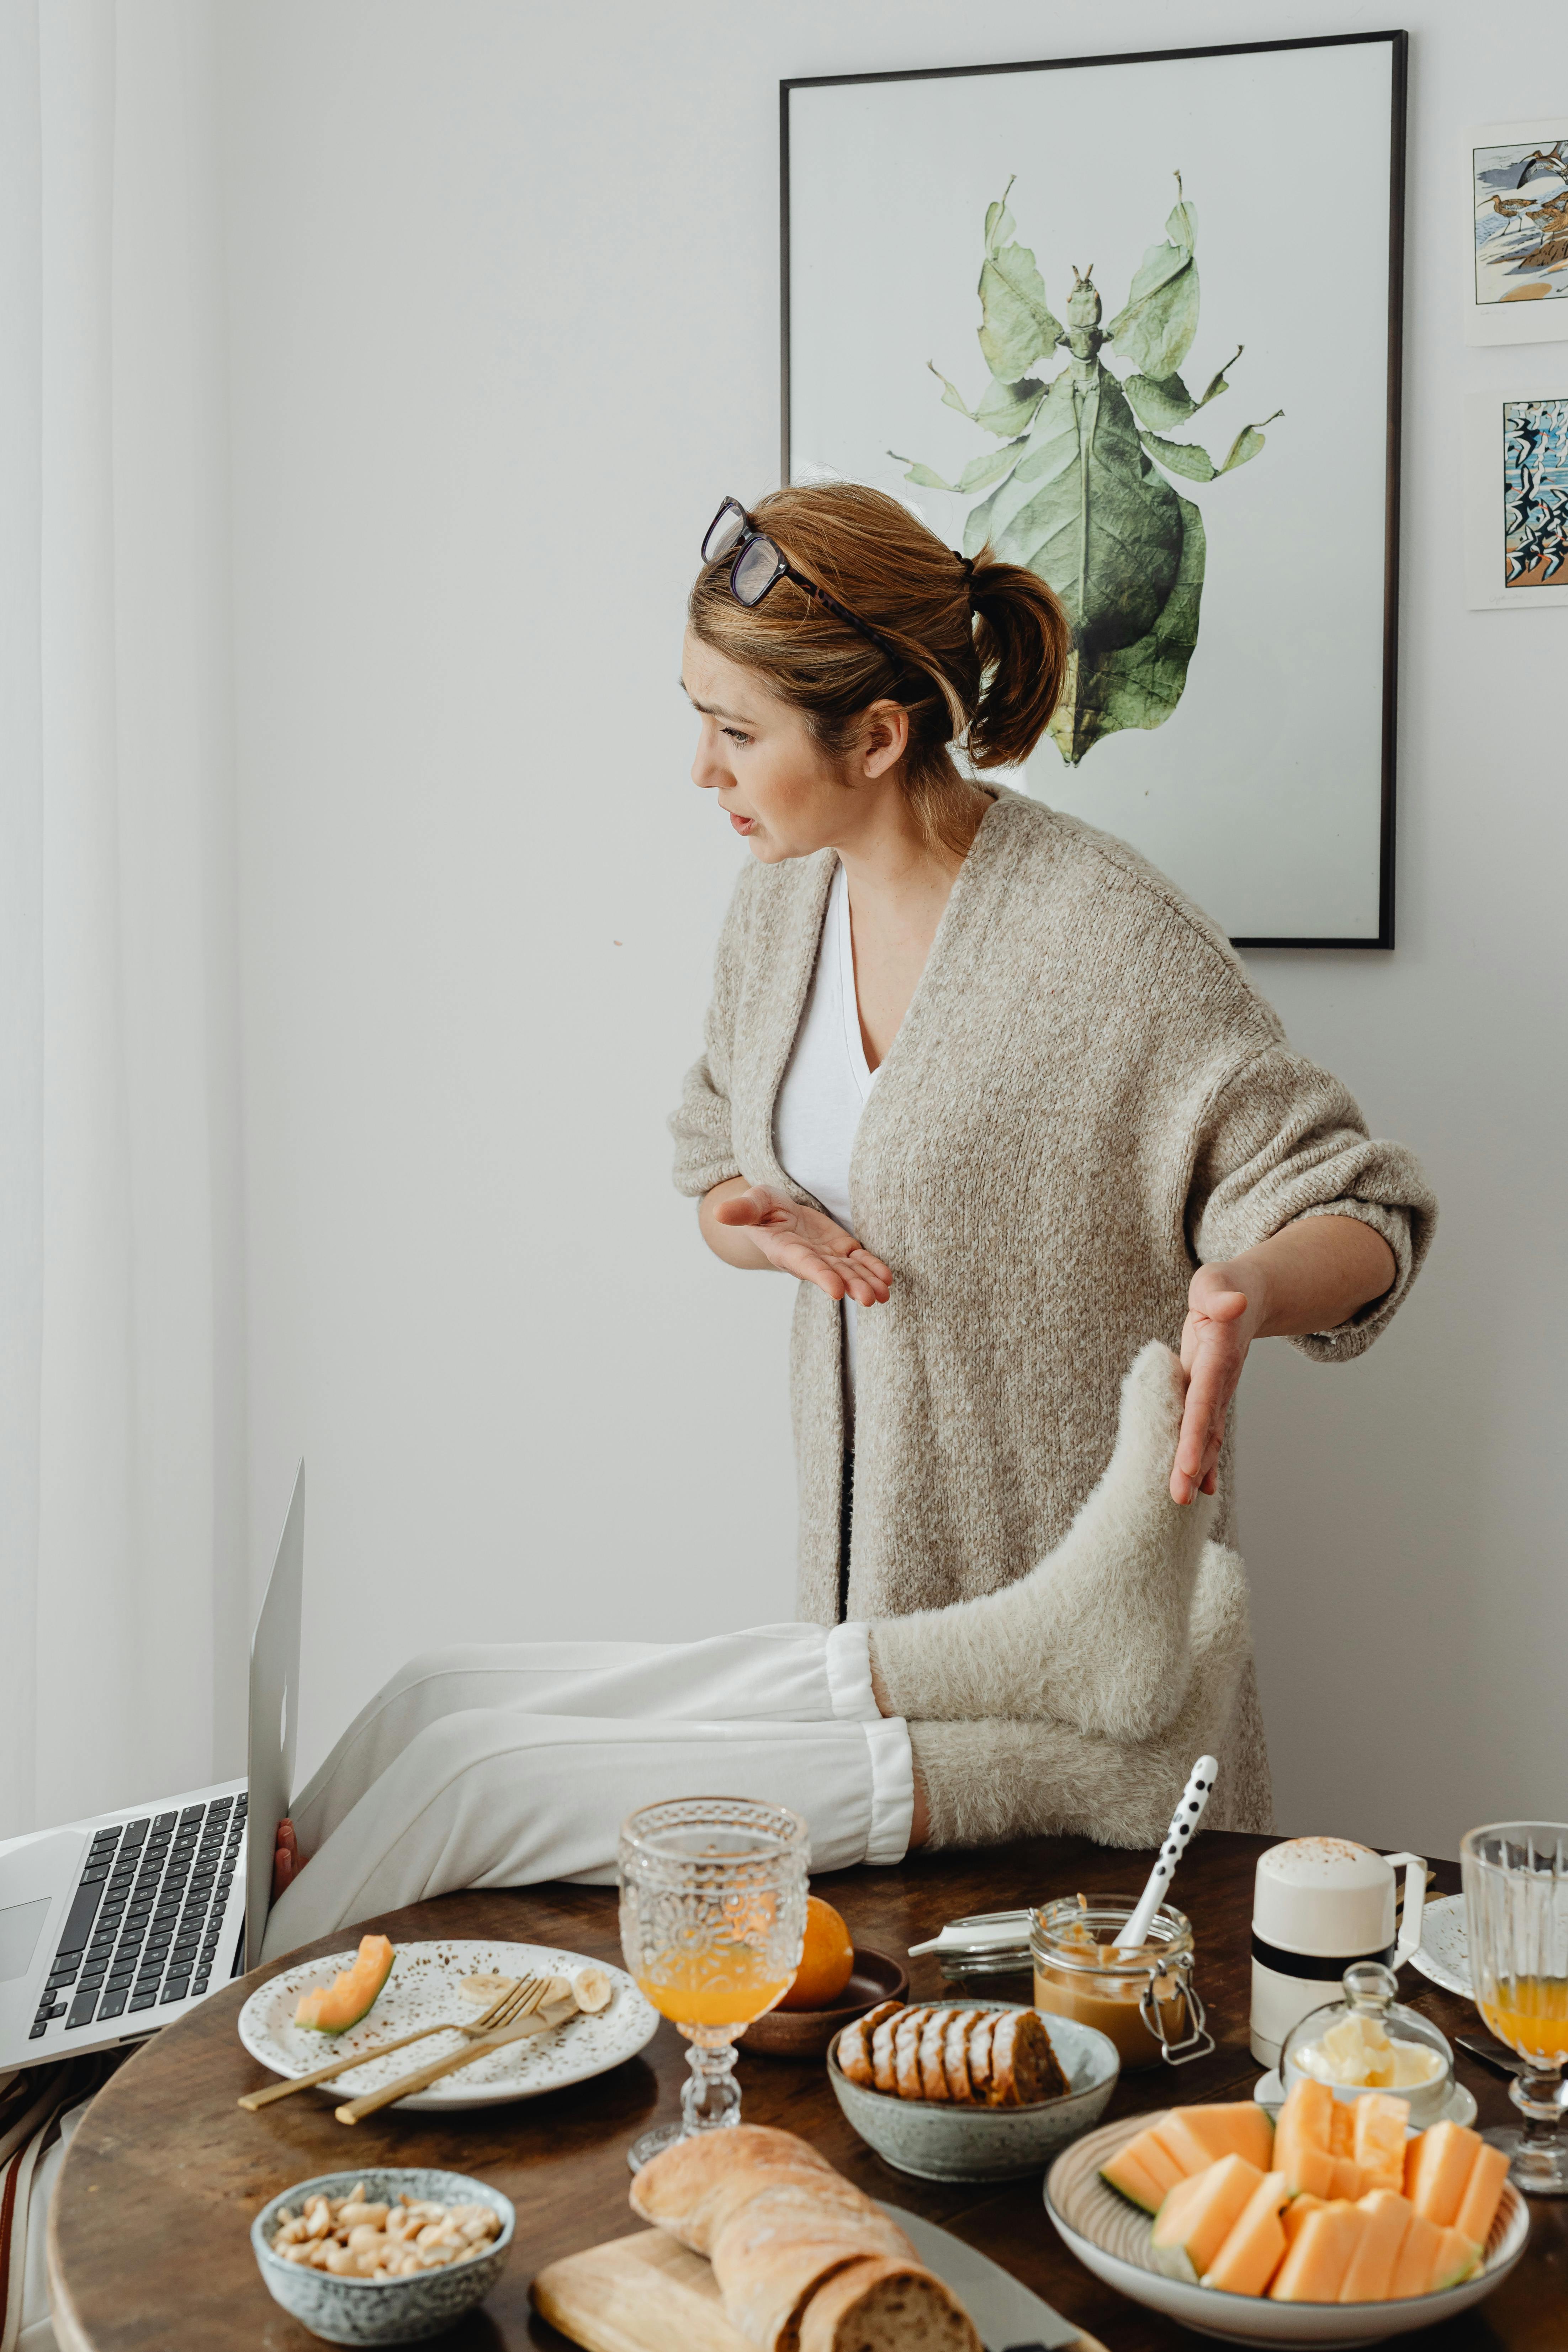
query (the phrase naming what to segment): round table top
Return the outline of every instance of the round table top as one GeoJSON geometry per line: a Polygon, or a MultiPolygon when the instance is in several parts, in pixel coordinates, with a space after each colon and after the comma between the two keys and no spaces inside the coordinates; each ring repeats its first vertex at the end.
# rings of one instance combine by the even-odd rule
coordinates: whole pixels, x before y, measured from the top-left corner
{"type": "MultiPolygon", "coordinates": [[[[317,2342],[268,2296],[250,2251],[248,2223],[265,2201],[296,2181],[350,2164],[440,2166],[482,2176],[518,2207],[518,2236],[509,2268],[485,2304],[440,2341],[456,2352],[492,2352],[526,2344],[563,2352],[564,2341],[530,2309],[528,2284],[545,2263],[631,2231],[626,2146],[640,2129],[678,2111],[686,2046],[668,2024],[640,2055],[593,2081],[510,2105],[445,2115],[383,2110],[351,2130],[336,2123],[326,2095],[309,2091],[250,2115],[236,2101],[273,2078],[244,2052],[234,2027],[242,2003],[275,1967],[241,1979],[144,2043],[103,2087],[82,2119],[59,2175],[50,2222],[50,2271],[60,2352],[306,2352],[317,2342]]],[[[832,2095],[822,2062],[745,2054],[739,2066],[747,2118],[799,2131],[860,2187],[940,2223],[1002,2263],[1064,2315],[1118,2352],[1192,2346],[1189,2335],[1094,2280],[1062,2246],[1044,2214],[1037,2179],[989,2186],[927,2183],[890,2170],[853,2134],[832,2095]]],[[[1068,1895],[1137,1891],[1151,1860],[1064,1839],[1031,1842],[978,1853],[913,1855],[899,1869],[858,1869],[813,1882],[843,1911],[857,1940],[900,1957],[952,1917],[1068,1895]]],[[[1251,1869],[1267,1840],[1205,1832],[1184,1860],[1177,1896],[1194,1926],[1198,1979],[1219,2048],[1173,2077],[1163,2066],[1122,2078],[1107,2119],[1170,2103],[1247,2096],[1260,2072],[1247,2050],[1251,1869]]],[[[556,1885],[453,1895],[371,1922],[398,1944],[453,1936],[541,1941],[619,1962],[615,1891],[556,1885]]],[[[1463,2346],[1538,2352],[1561,2346],[1568,2241],[1568,2200],[1532,2200],[1531,2242],[1518,2268],[1464,2328],[1463,2346]]],[[[1477,2029],[1473,2009],[1406,1970],[1403,1995],[1448,2033],[1477,2029]]],[[[1460,2070],[1490,2123],[1509,2115],[1504,2085],[1460,2054],[1460,2070]]],[[[934,1958],[911,1963],[911,2000],[941,1990],[934,1958]]],[[[286,1964],[353,1942],[357,1927],[289,1956],[286,1964]]],[[[1436,1893],[1455,1890],[1458,1872],[1439,1866],[1436,1893]]]]}

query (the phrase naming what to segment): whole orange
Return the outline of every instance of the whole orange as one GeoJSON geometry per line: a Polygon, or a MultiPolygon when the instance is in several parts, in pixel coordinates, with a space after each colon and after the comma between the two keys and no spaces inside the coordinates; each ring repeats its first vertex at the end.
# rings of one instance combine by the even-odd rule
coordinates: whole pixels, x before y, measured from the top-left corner
{"type": "Polygon", "coordinates": [[[813,1895],[807,1899],[807,1916],[802,1958],[793,1982],[777,2005],[782,2010],[816,2011],[829,2006],[842,1993],[853,1970],[853,1942],[844,1919],[829,1904],[813,1895]]]}

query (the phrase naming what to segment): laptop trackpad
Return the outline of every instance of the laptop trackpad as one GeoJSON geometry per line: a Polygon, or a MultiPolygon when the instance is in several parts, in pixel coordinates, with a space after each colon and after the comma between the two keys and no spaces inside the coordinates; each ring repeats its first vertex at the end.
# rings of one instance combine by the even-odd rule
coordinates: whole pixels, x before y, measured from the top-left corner
{"type": "Polygon", "coordinates": [[[9,1982],[27,1973],[50,1906],[50,1897],[46,1895],[36,1900],[0,1909],[0,1983],[9,1982]]]}

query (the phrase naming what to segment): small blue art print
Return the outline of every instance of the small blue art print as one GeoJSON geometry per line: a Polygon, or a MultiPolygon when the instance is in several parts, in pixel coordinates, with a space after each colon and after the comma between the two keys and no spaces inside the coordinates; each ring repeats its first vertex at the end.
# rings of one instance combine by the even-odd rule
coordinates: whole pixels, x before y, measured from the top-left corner
{"type": "Polygon", "coordinates": [[[1508,401],[1503,405],[1505,589],[1511,592],[1568,585],[1568,395],[1508,401]]]}
{"type": "MultiPolygon", "coordinates": [[[[1474,300],[1478,306],[1568,302],[1568,135],[1548,141],[1523,136],[1506,143],[1478,145],[1471,149],[1475,232],[1474,300]]],[[[1568,333],[1568,319],[1560,331],[1568,333]]]]}

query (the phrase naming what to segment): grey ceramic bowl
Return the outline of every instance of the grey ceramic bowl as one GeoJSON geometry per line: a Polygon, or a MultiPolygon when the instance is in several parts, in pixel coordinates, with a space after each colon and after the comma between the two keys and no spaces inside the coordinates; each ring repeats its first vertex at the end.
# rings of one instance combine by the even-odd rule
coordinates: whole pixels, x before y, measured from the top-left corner
{"type": "Polygon", "coordinates": [[[271,2296],[316,2336],[330,2343],[352,2346],[387,2346],[424,2340],[444,2333],[489,2293],[504,2268],[515,2231],[515,2210],[508,2199],[481,2180],[452,2172],[425,2168],[373,2167],[321,2176],[300,2182],[270,2200],[252,2223],[251,2239],[258,2266],[271,2296]],[[485,2203],[502,2218],[502,2231],[484,2253],[442,2269],[383,2282],[350,2280],[289,2263],[270,2250],[279,2211],[285,2205],[296,2212],[314,2194],[341,2198],[363,2180],[368,2200],[393,2202],[400,2196],[453,2204],[485,2203]]]}
{"type": "MultiPolygon", "coordinates": [[[[851,2083],[838,2067],[837,2036],[827,2054],[827,2071],[834,2092],[849,2123],[875,2151],[898,2170],[940,2181],[1017,2179],[1043,2171],[1058,2151],[1099,2121],[1120,2076],[1120,2056],[1108,2036],[1076,2021],[1040,2011],[1070,2089],[1064,2097],[1026,2106],[990,2108],[905,2099],[851,2083]]],[[[970,1999],[916,2005],[931,2007],[1005,2009],[1025,2004],[970,1999]]]]}

